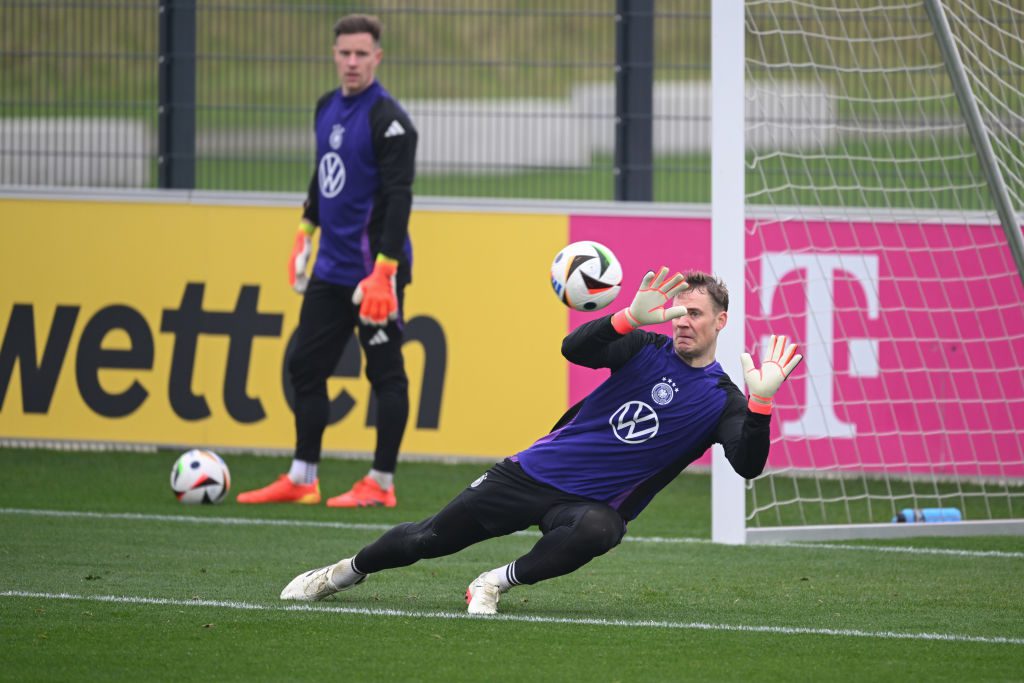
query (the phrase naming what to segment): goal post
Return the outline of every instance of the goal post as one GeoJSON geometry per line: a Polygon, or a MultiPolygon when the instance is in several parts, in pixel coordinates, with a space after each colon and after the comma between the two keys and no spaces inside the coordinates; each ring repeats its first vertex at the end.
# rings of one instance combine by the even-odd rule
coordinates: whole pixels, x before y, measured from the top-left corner
{"type": "MultiPolygon", "coordinates": [[[[1024,241],[1021,234],[1020,221],[1013,206],[998,160],[996,156],[969,77],[952,31],[942,0],[925,0],[924,4],[946,67],[963,116],[964,122],[976,151],[1001,224],[1005,234],[1020,277],[1024,282],[1024,241]]],[[[1023,120],[1024,112],[1018,109],[1007,113],[1017,118],[1018,124],[1023,120]]],[[[1022,20],[1020,28],[1024,28],[1024,13],[1016,9],[1022,20]]],[[[1018,47],[1022,39],[1019,33],[1010,39],[1018,41],[1018,47]]],[[[1018,88],[1024,88],[1024,82],[1018,81],[1018,88]]],[[[1018,76],[1022,66],[1017,62],[1018,76]]],[[[1018,105],[1022,98],[1018,89],[1018,105]]],[[[1018,125],[1018,137],[1022,130],[1018,125]]]]}
{"type": "MultiPolygon", "coordinates": [[[[744,71],[744,0],[721,0],[712,4],[712,62],[711,125],[712,145],[712,270],[728,284],[744,282],[744,248],[742,239],[744,216],[744,71]]],[[[730,466],[720,445],[715,445],[712,455],[712,540],[719,543],[741,544],[746,543],[745,482],[730,466]]],[[[735,331],[743,329],[745,302],[739,291],[730,297],[729,325],[731,333],[720,337],[717,355],[725,370],[738,385],[742,386],[742,371],[739,358],[743,350],[743,334],[735,331]]]]}
{"type": "MultiPolygon", "coordinates": [[[[736,342],[754,351],[773,333],[789,335],[800,344],[806,360],[777,396],[768,469],[754,482],[740,483],[716,453],[712,465],[712,541],[730,543],[932,535],[1024,533],[1024,247],[1020,236],[1024,201],[1024,10],[1004,0],[920,0],[886,4],[861,0],[725,0],[712,3],[712,200],[713,268],[734,286],[729,320],[736,342]],[[964,521],[935,524],[892,522],[906,508],[957,508],[964,521]],[[800,112],[781,121],[776,111],[800,112]]],[[[720,345],[719,356],[732,378],[742,380],[729,362],[737,349],[720,345]]]]}

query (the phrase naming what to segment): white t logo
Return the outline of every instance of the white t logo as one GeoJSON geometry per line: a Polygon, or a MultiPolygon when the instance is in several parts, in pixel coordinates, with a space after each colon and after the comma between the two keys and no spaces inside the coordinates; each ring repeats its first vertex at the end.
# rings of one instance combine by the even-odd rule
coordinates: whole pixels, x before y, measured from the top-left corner
{"type": "MultiPolygon", "coordinates": [[[[761,310],[766,317],[771,314],[770,306],[777,286],[791,272],[803,269],[806,273],[805,293],[807,308],[806,350],[804,354],[805,372],[808,385],[805,396],[817,398],[817,407],[809,410],[809,399],[799,420],[782,422],[782,435],[788,436],[853,438],[856,433],[856,424],[842,421],[835,413],[834,388],[835,305],[834,300],[835,274],[841,272],[854,276],[862,288],[868,305],[868,319],[877,319],[879,315],[879,260],[876,254],[800,254],[785,252],[763,254],[761,268],[761,310]]],[[[854,376],[875,377],[879,375],[877,339],[845,339],[849,352],[850,364],[849,373],[854,376]]]]}
{"type": "Polygon", "coordinates": [[[611,416],[609,422],[617,439],[628,444],[639,444],[652,438],[658,433],[659,421],[656,413],[652,407],[642,401],[629,401],[618,408],[611,416]]]}
{"type": "Polygon", "coordinates": [[[346,172],[342,160],[338,154],[334,152],[329,152],[323,156],[320,162],[318,170],[318,178],[322,195],[326,198],[331,198],[337,196],[344,187],[346,179],[346,172]]]}

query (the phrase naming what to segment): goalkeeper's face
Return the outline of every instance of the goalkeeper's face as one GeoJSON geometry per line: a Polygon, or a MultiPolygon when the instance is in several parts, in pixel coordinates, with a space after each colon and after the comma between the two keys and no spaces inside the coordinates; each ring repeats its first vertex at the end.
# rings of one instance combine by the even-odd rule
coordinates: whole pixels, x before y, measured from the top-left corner
{"type": "Polygon", "coordinates": [[[358,94],[364,90],[373,82],[376,70],[381,60],[382,52],[370,33],[359,33],[355,34],[342,34],[336,37],[333,53],[339,79],[343,93],[348,96],[358,94]]]}
{"type": "Polygon", "coordinates": [[[688,313],[672,320],[674,350],[683,360],[696,367],[702,367],[714,362],[718,335],[725,326],[728,314],[723,310],[717,310],[711,298],[706,291],[699,289],[683,291],[674,299],[674,305],[686,307],[688,313]]]}

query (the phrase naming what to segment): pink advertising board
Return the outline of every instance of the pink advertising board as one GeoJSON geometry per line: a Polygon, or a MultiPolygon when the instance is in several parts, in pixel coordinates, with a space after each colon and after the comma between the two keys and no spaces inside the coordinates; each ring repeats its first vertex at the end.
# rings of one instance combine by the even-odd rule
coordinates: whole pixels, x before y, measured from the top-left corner
{"type": "MultiPolygon", "coordinates": [[[[611,248],[623,267],[623,287],[616,300],[603,311],[584,313],[570,310],[569,323],[571,330],[587,321],[628,305],[646,272],[664,265],[676,271],[691,269],[711,270],[711,240],[710,221],[705,218],[677,218],[605,216],[569,216],[569,241],[592,240],[611,248]]],[[[583,398],[608,375],[608,370],[593,370],[569,364],[569,400],[571,405],[583,398]]],[[[671,324],[666,324],[648,329],[671,335],[671,324]]]]}
{"type": "MultiPolygon", "coordinates": [[[[770,333],[789,335],[799,343],[806,359],[779,395],[773,423],[773,450],[769,465],[777,467],[952,474],[1007,478],[1024,478],[1024,292],[999,227],[987,226],[893,224],[798,221],[761,223],[747,223],[745,297],[748,316],[744,347],[753,351],[770,333]]],[[[624,288],[612,307],[623,307],[645,271],[663,264],[675,269],[711,269],[711,232],[708,218],[658,218],[571,216],[570,240],[591,239],[610,246],[624,265],[624,288]]],[[[569,401],[582,399],[608,373],[569,367],[569,401]]],[[[570,328],[601,314],[571,312],[570,328]]],[[[730,282],[733,298],[739,288],[730,282]]]]}

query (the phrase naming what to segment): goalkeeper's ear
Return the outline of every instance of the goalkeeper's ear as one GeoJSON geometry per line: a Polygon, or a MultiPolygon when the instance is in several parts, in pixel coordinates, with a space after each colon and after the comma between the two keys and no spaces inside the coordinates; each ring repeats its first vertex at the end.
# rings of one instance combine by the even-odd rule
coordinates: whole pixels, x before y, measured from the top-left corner
{"type": "Polygon", "coordinates": [[[728,311],[722,310],[715,314],[715,325],[716,333],[720,333],[726,326],[728,322],[728,311]]]}

